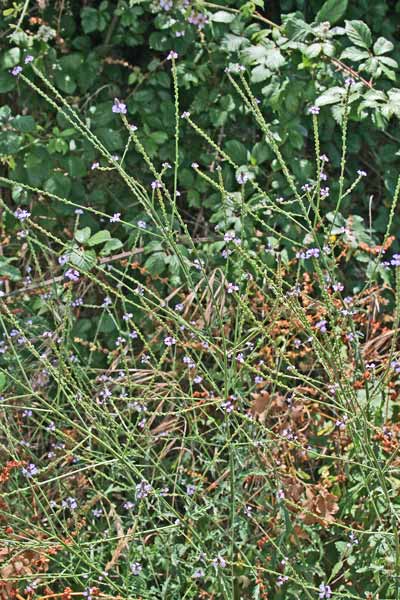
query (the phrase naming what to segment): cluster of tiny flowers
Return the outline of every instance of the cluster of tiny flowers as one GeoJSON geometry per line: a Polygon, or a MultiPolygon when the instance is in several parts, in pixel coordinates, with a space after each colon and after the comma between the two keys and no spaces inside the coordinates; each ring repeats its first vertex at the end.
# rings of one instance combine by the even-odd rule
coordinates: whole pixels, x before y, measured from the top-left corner
{"type": "Polygon", "coordinates": [[[208,21],[208,18],[206,14],[193,12],[189,15],[188,20],[188,22],[193,25],[198,26],[196,27],[200,30],[206,25],[208,21]]]}
{"type": "Polygon", "coordinates": [[[138,576],[142,570],[142,566],[139,562],[135,561],[137,562],[130,563],[130,568],[133,575],[138,576]]]}
{"type": "Polygon", "coordinates": [[[232,283],[228,283],[227,288],[227,293],[230,294],[234,293],[239,291],[239,286],[236,284],[232,283]]]}
{"type": "Polygon", "coordinates": [[[366,177],[367,175],[366,171],[362,170],[358,170],[357,173],[359,177],[366,177]]]}
{"type": "Polygon", "coordinates": [[[315,328],[319,330],[322,333],[326,333],[327,331],[327,326],[326,328],[327,322],[326,320],[321,320],[315,324],[315,328]]]}
{"type": "Polygon", "coordinates": [[[31,213],[25,209],[22,209],[18,207],[15,211],[14,214],[15,217],[22,222],[31,216],[31,213]]]}
{"type": "Polygon", "coordinates": [[[151,182],[151,187],[153,190],[162,188],[162,184],[159,180],[155,180],[151,182]]]}
{"type": "Polygon", "coordinates": [[[62,501],[62,504],[61,504],[63,508],[66,508],[72,511],[78,508],[78,504],[75,498],[71,497],[67,497],[66,499],[62,501]]]}
{"type": "Polygon", "coordinates": [[[324,599],[330,599],[332,594],[332,591],[329,585],[321,584],[319,588],[319,597],[321,600],[324,599]]]}
{"type": "Polygon", "coordinates": [[[171,336],[166,336],[168,337],[164,338],[164,344],[167,346],[171,346],[176,344],[176,340],[175,338],[171,336]]]}
{"type": "Polygon", "coordinates": [[[237,174],[236,177],[237,182],[242,185],[246,183],[248,181],[249,177],[247,173],[246,172],[242,172],[237,174]]]}
{"type": "Polygon", "coordinates": [[[288,576],[284,575],[279,575],[276,582],[278,586],[282,586],[284,583],[288,581],[288,576]]]}
{"type": "Polygon", "coordinates": [[[114,103],[112,107],[112,112],[115,113],[121,114],[125,114],[127,113],[127,109],[125,104],[121,102],[118,98],[114,98],[114,103]]]}
{"type": "Polygon", "coordinates": [[[170,11],[172,9],[173,5],[173,0],[159,0],[159,2],[160,8],[161,8],[166,11],[170,11]]]}
{"type": "Polygon", "coordinates": [[[225,72],[228,73],[238,73],[243,72],[245,71],[245,67],[243,65],[236,63],[234,64],[229,66],[225,68],[225,72]]]}
{"type": "Polygon", "coordinates": [[[391,368],[398,374],[400,374],[400,361],[396,360],[395,360],[391,362],[391,368]]]}
{"type": "Polygon", "coordinates": [[[22,474],[26,477],[31,478],[38,474],[39,471],[37,467],[34,463],[29,463],[27,466],[22,468],[21,470],[22,474]]]}
{"type": "Polygon", "coordinates": [[[226,562],[224,558],[222,556],[218,555],[217,557],[213,559],[212,564],[212,566],[216,568],[220,567],[225,568],[226,566],[226,562]]]}
{"type": "Polygon", "coordinates": [[[296,258],[304,259],[308,259],[313,257],[317,259],[320,255],[320,249],[318,248],[310,248],[305,251],[301,251],[297,253],[296,254],[296,258]]]}
{"type": "Polygon", "coordinates": [[[320,107],[313,105],[308,109],[308,113],[314,115],[318,115],[320,112],[320,107]]]}
{"type": "Polygon", "coordinates": [[[179,58],[178,57],[178,53],[176,51],[172,50],[168,53],[167,60],[171,60],[179,58]]]}
{"type": "Polygon", "coordinates": [[[120,222],[121,213],[114,213],[110,219],[109,218],[111,224],[112,223],[120,222]]]}
{"type": "Polygon", "coordinates": [[[75,282],[79,281],[80,273],[76,269],[70,268],[65,273],[65,277],[71,281],[75,282]]]}
{"type": "Polygon", "coordinates": [[[136,496],[138,500],[146,498],[151,491],[152,491],[152,486],[145,480],[140,483],[136,485],[136,496]]]}

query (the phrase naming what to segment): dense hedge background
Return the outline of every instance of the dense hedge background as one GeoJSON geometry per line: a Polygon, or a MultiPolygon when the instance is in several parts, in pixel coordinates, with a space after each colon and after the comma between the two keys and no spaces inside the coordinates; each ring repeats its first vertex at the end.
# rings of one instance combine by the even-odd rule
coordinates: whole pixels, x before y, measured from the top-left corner
{"type": "Polygon", "coordinates": [[[192,0],[120,0],[116,1],[31,0],[2,3],[0,69],[0,179],[1,183],[0,260],[0,386],[1,398],[0,599],[176,598],[398,600],[400,572],[399,429],[400,358],[397,337],[400,319],[399,167],[400,115],[399,59],[400,2],[385,0],[285,0],[211,3],[192,0]]]}

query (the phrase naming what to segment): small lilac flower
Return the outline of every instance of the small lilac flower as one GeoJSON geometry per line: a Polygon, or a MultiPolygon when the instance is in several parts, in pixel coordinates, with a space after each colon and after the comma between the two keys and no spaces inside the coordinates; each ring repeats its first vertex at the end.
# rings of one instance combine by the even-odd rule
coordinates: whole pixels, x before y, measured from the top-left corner
{"type": "Polygon", "coordinates": [[[245,505],[244,512],[245,516],[250,517],[252,512],[252,508],[253,507],[245,505]]]}
{"type": "Polygon", "coordinates": [[[280,501],[281,500],[285,499],[285,494],[283,490],[281,489],[279,489],[277,493],[277,497],[280,501]]]}
{"type": "Polygon", "coordinates": [[[350,86],[354,84],[355,84],[355,82],[354,78],[350,77],[346,77],[345,82],[346,85],[350,86]]]}
{"type": "Polygon", "coordinates": [[[400,361],[396,360],[395,360],[391,362],[391,368],[398,374],[400,374],[400,361]]]}
{"type": "Polygon", "coordinates": [[[315,325],[316,329],[320,329],[318,330],[322,333],[326,333],[327,331],[327,326],[326,328],[327,321],[325,320],[320,320],[322,321],[318,321],[315,325]]]}
{"type": "Polygon", "coordinates": [[[145,480],[142,481],[142,482],[136,485],[136,495],[137,499],[143,499],[147,497],[148,495],[152,490],[152,486],[145,480]]]}
{"type": "Polygon", "coordinates": [[[171,336],[166,336],[168,337],[164,338],[164,344],[167,346],[171,346],[176,344],[176,340],[175,338],[171,336]]]}
{"type": "Polygon", "coordinates": [[[394,254],[391,260],[390,259],[390,264],[393,266],[400,266],[400,254],[394,254]]]}
{"type": "Polygon", "coordinates": [[[189,118],[191,113],[188,111],[184,111],[181,116],[182,120],[183,119],[189,118]]]}
{"type": "Polygon", "coordinates": [[[248,181],[249,177],[247,173],[245,172],[241,172],[236,175],[236,179],[239,184],[244,184],[248,181]]]}
{"type": "Polygon", "coordinates": [[[170,11],[173,6],[173,0],[159,0],[159,2],[160,8],[161,8],[166,11],[170,11]]]}
{"type": "Polygon", "coordinates": [[[15,210],[14,215],[17,219],[21,221],[21,222],[30,217],[31,213],[25,209],[22,209],[19,207],[15,210]]]}
{"type": "Polygon", "coordinates": [[[201,568],[197,568],[194,572],[192,576],[192,578],[197,579],[204,577],[205,574],[203,569],[201,568]]]}
{"type": "Polygon", "coordinates": [[[133,132],[137,131],[138,127],[134,124],[130,124],[132,125],[129,125],[129,129],[133,132]]]}
{"type": "Polygon", "coordinates": [[[29,478],[31,478],[38,474],[39,471],[37,467],[34,463],[29,463],[25,469],[25,467],[21,469],[22,474],[26,477],[29,478]]]}
{"type": "Polygon", "coordinates": [[[78,504],[75,498],[71,497],[67,497],[66,499],[62,501],[62,507],[70,509],[71,511],[76,509],[78,508],[78,504]]]}
{"type": "Polygon", "coordinates": [[[196,487],[192,484],[188,484],[186,488],[186,493],[189,497],[190,496],[194,495],[196,487]]]}
{"type": "Polygon", "coordinates": [[[93,162],[91,166],[91,170],[94,170],[99,168],[100,167],[100,163],[98,161],[94,161],[96,162],[93,162]]]}
{"type": "Polygon", "coordinates": [[[229,414],[234,410],[234,406],[231,400],[227,400],[221,404],[221,406],[225,411],[225,412],[229,414]]]}
{"type": "Polygon", "coordinates": [[[109,219],[111,223],[121,222],[120,221],[121,213],[114,213],[112,217],[109,219]]]}
{"type": "Polygon", "coordinates": [[[147,227],[147,223],[145,221],[141,220],[140,219],[137,223],[138,227],[142,229],[146,229],[147,227]]]}
{"type": "Polygon", "coordinates": [[[344,285],[340,282],[333,284],[332,288],[333,288],[334,291],[343,291],[344,287],[344,285]]]}
{"type": "Polygon", "coordinates": [[[197,169],[199,168],[199,164],[196,162],[192,162],[191,166],[193,167],[191,168],[197,169]]]}
{"type": "Polygon", "coordinates": [[[332,591],[329,585],[321,584],[319,588],[319,597],[321,600],[324,599],[330,599],[332,594],[332,591]]]}
{"type": "Polygon", "coordinates": [[[112,112],[115,113],[122,114],[126,114],[127,112],[126,105],[123,103],[117,98],[115,98],[114,101],[114,103],[112,107],[112,112]]]}
{"type": "Polygon", "coordinates": [[[151,187],[153,190],[162,188],[162,184],[159,180],[155,180],[151,183],[151,187]]]}
{"type": "Polygon", "coordinates": [[[308,113],[312,115],[318,115],[320,112],[320,107],[313,105],[308,109],[308,113]]]}
{"type": "Polygon", "coordinates": [[[177,303],[175,306],[175,311],[178,312],[182,312],[184,309],[184,305],[181,303],[177,303]]]}
{"type": "Polygon", "coordinates": [[[138,562],[132,562],[134,563],[130,563],[130,568],[133,575],[138,576],[142,570],[142,565],[138,562]]]}
{"type": "Polygon", "coordinates": [[[220,568],[225,568],[226,566],[226,562],[224,558],[219,555],[217,557],[213,559],[212,564],[215,568],[222,567],[220,568]]]}
{"type": "Polygon", "coordinates": [[[329,187],[325,187],[320,189],[320,194],[321,198],[327,198],[329,195],[330,188],[329,187]]]}
{"type": "Polygon", "coordinates": [[[202,382],[203,378],[199,375],[195,376],[193,380],[195,384],[200,384],[202,382]]]}
{"type": "Polygon", "coordinates": [[[124,321],[127,321],[133,317],[133,314],[131,313],[125,313],[122,318],[123,318],[124,321]]]}
{"type": "Polygon", "coordinates": [[[84,211],[82,209],[78,208],[79,209],[75,209],[74,213],[77,215],[82,215],[84,211]]]}
{"type": "Polygon", "coordinates": [[[360,544],[359,543],[358,539],[354,533],[354,532],[351,531],[349,534],[349,542],[348,546],[356,545],[360,544]]]}
{"type": "Polygon", "coordinates": [[[125,510],[130,510],[134,508],[135,504],[133,502],[129,501],[125,501],[123,504],[123,508],[127,509],[125,510]]]}
{"type": "Polygon", "coordinates": [[[102,306],[102,307],[106,307],[112,304],[112,300],[107,296],[106,296],[103,301],[102,306]]]}
{"type": "Polygon", "coordinates": [[[287,580],[288,582],[288,576],[286,575],[279,575],[277,579],[276,583],[278,586],[282,586],[287,580]]]}
{"type": "Polygon", "coordinates": [[[234,293],[239,291],[239,286],[236,284],[232,283],[228,283],[227,288],[227,293],[230,294],[234,293]]]}
{"type": "Polygon", "coordinates": [[[341,430],[344,430],[346,427],[347,422],[348,418],[347,415],[345,415],[341,418],[343,419],[337,419],[335,423],[335,426],[341,430]]]}
{"type": "Polygon", "coordinates": [[[366,171],[362,170],[357,170],[357,173],[359,177],[366,177],[367,175],[366,171]]]}
{"type": "Polygon", "coordinates": [[[179,58],[178,57],[178,53],[175,51],[171,50],[168,55],[167,58],[167,60],[171,60],[179,58]]]}
{"type": "Polygon", "coordinates": [[[18,65],[14,67],[10,72],[14,77],[17,77],[22,71],[23,70],[21,66],[18,65]]]}
{"type": "Polygon", "coordinates": [[[97,508],[92,510],[92,513],[94,517],[98,518],[103,514],[103,510],[101,508],[97,508]]]}
{"type": "Polygon", "coordinates": [[[79,281],[80,273],[76,269],[70,268],[65,273],[65,277],[69,279],[71,281],[75,282],[79,281]]]}
{"type": "Polygon", "coordinates": [[[33,63],[34,57],[31,55],[26,55],[24,59],[24,63],[27,64],[31,63],[32,61],[33,63]]]}

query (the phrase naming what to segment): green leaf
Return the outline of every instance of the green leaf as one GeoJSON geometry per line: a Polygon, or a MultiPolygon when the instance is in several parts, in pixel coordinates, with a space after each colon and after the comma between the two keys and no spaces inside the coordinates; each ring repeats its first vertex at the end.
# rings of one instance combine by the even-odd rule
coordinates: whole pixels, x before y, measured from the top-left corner
{"type": "Polygon", "coordinates": [[[68,259],[71,263],[79,269],[89,270],[95,265],[96,261],[96,255],[93,250],[85,251],[80,250],[78,247],[74,247],[68,254],[67,252],[68,259]]]}
{"type": "Polygon", "coordinates": [[[286,61],[284,57],[278,48],[273,48],[268,50],[266,54],[265,61],[266,66],[273,70],[276,70],[280,68],[284,65],[286,61]]]}
{"type": "Polygon", "coordinates": [[[21,278],[21,273],[19,269],[8,263],[8,259],[2,258],[0,260],[0,276],[11,280],[12,281],[19,281],[21,278]]]}
{"type": "Polygon", "coordinates": [[[232,13],[224,11],[218,11],[211,16],[211,21],[215,22],[224,23],[231,23],[236,17],[236,15],[232,13]]]}
{"type": "Polygon", "coordinates": [[[144,267],[153,275],[158,275],[164,270],[167,256],[164,252],[158,252],[151,255],[146,261],[144,267]]]}
{"type": "Polygon", "coordinates": [[[56,71],[55,76],[55,81],[57,86],[63,91],[68,94],[73,94],[76,89],[77,85],[72,76],[64,71],[56,71]]]}
{"type": "Polygon", "coordinates": [[[305,56],[309,58],[315,58],[321,53],[322,49],[322,45],[319,43],[315,43],[306,47],[304,51],[305,56]]]}
{"type": "Polygon", "coordinates": [[[246,146],[237,140],[231,140],[227,141],[224,148],[227,153],[233,160],[235,162],[240,165],[246,163],[247,157],[247,151],[246,146]]]}
{"type": "Polygon", "coordinates": [[[6,385],[7,381],[6,375],[3,370],[2,372],[1,370],[0,375],[0,391],[1,393],[4,389],[6,385]]]}
{"type": "Polygon", "coordinates": [[[342,53],[340,57],[341,60],[346,59],[348,59],[352,61],[359,61],[367,59],[369,55],[368,51],[359,49],[359,48],[352,46],[353,47],[346,48],[342,53]]]}
{"type": "Polygon", "coordinates": [[[123,244],[121,240],[114,238],[110,238],[112,239],[108,240],[100,252],[101,257],[102,256],[108,256],[111,252],[120,248],[124,245],[123,244]]]}
{"type": "Polygon", "coordinates": [[[393,50],[394,46],[392,42],[383,37],[379,37],[374,44],[373,48],[374,54],[379,56],[384,54],[393,50]]]}
{"type": "Polygon", "coordinates": [[[346,31],[347,35],[352,42],[356,45],[367,49],[371,47],[372,41],[372,35],[370,30],[368,26],[364,22],[357,20],[350,21],[346,21],[346,31]]]}
{"type": "Polygon", "coordinates": [[[318,12],[315,20],[319,23],[327,21],[332,25],[341,19],[344,15],[347,9],[348,5],[348,0],[326,0],[326,1],[318,12]]]}
{"type": "Polygon", "coordinates": [[[77,241],[81,244],[85,244],[89,239],[91,235],[91,230],[88,226],[84,228],[76,231],[74,236],[77,241]]]}
{"type": "Polygon", "coordinates": [[[326,105],[333,104],[340,102],[345,92],[344,88],[337,86],[330,88],[324,92],[317,98],[315,102],[317,106],[322,106],[326,105]]]}
{"type": "Polygon", "coordinates": [[[0,73],[0,93],[5,93],[11,91],[16,85],[16,78],[6,71],[0,73]]]}
{"type": "Polygon", "coordinates": [[[1,61],[1,69],[10,69],[15,66],[20,62],[20,48],[15,47],[8,50],[2,54],[1,61]]]}
{"type": "Polygon", "coordinates": [[[109,231],[107,230],[101,230],[96,233],[92,236],[91,236],[87,242],[88,246],[92,247],[93,246],[101,244],[109,240],[110,240],[111,236],[109,231]]]}
{"type": "Polygon", "coordinates": [[[20,131],[25,133],[33,131],[36,129],[36,124],[34,119],[30,116],[26,116],[18,115],[11,121],[11,125],[16,129],[20,131]]]}
{"type": "Polygon", "coordinates": [[[99,24],[98,13],[96,9],[89,7],[84,7],[81,13],[82,26],[85,33],[90,33],[97,30],[99,24]]]}

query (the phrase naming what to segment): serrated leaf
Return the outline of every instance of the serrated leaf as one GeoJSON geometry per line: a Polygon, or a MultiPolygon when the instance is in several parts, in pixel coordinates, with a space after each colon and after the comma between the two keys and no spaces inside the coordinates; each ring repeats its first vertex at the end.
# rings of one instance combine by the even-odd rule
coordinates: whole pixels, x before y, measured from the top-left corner
{"type": "Polygon", "coordinates": [[[316,99],[315,104],[318,106],[322,106],[326,105],[333,104],[340,102],[345,92],[344,88],[337,86],[330,88],[324,92],[316,99]]]}
{"type": "Polygon", "coordinates": [[[82,251],[78,248],[74,248],[68,255],[68,259],[71,263],[79,269],[85,270],[89,270],[95,265],[96,261],[96,253],[92,250],[86,251],[82,251]]]}
{"type": "Polygon", "coordinates": [[[372,35],[370,30],[368,26],[364,22],[357,20],[353,20],[351,21],[346,21],[346,33],[350,40],[356,45],[367,49],[371,47],[372,41],[372,35]]]}
{"type": "Polygon", "coordinates": [[[81,244],[85,244],[89,239],[91,235],[91,230],[88,226],[84,228],[76,231],[74,236],[77,242],[81,244]]]}
{"type": "Polygon", "coordinates": [[[211,16],[211,21],[215,22],[224,23],[231,23],[236,17],[236,15],[232,13],[225,11],[218,11],[211,16]]]}
{"type": "Polygon", "coordinates": [[[328,21],[331,25],[335,23],[343,17],[347,9],[348,5],[348,0],[326,0],[326,1],[318,12],[315,20],[319,23],[323,22],[328,21]]]}
{"type": "Polygon", "coordinates": [[[273,70],[276,70],[282,67],[286,62],[284,57],[278,48],[273,48],[268,50],[266,54],[265,61],[266,66],[273,70]]]}
{"type": "Polygon", "coordinates": [[[342,53],[340,57],[341,60],[346,59],[354,61],[359,61],[367,59],[369,57],[369,53],[365,50],[362,50],[356,47],[352,46],[353,47],[346,48],[342,53]]]}
{"type": "Polygon", "coordinates": [[[153,275],[158,275],[164,270],[166,262],[167,255],[163,252],[158,252],[151,255],[146,261],[144,267],[153,275]]]}
{"type": "Polygon", "coordinates": [[[109,240],[110,240],[111,236],[109,231],[107,230],[103,230],[96,232],[94,235],[89,238],[87,242],[88,246],[93,247],[93,246],[101,244],[109,240]]]}
{"type": "Polygon", "coordinates": [[[379,56],[384,54],[393,50],[394,46],[392,42],[383,37],[379,37],[374,44],[373,48],[374,54],[379,56]]]}

